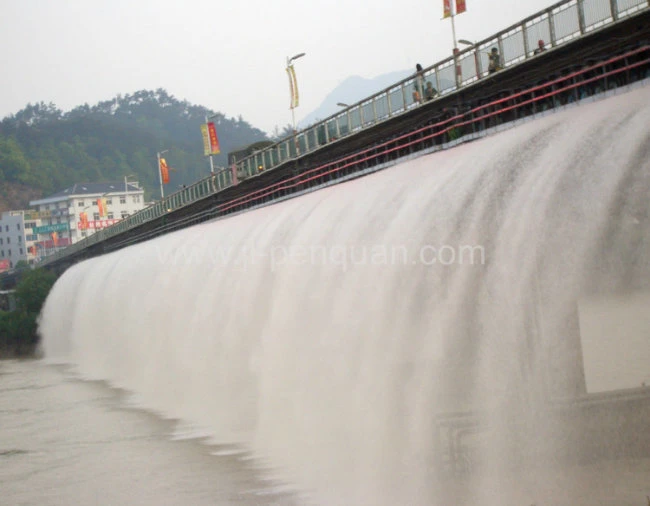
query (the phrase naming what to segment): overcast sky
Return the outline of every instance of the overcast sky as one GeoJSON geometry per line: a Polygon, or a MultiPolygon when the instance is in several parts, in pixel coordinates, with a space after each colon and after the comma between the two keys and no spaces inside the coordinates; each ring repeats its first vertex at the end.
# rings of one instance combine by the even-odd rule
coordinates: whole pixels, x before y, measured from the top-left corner
{"type": "MultiPolygon", "coordinates": [[[[91,104],[143,89],[165,88],[171,95],[247,121],[266,132],[291,123],[286,58],[305,51],[306,55],[295,63],[301,104],[295,113],[298,121],[320,105],[324,98],[345,79],[355,74],[367,78],[414,67],[417,62],[427,66],[448,56],[453,48],[450,20],[442,20],[442,0],[265,0],[0,0],[0,56],[2,63],[0,118],[18,111],[28,103],[52,102],[65,111],[84,103],[91,104]]],[[[457,38],[482,39],[554,3],[550,0],[467,0],[467,12],[456,17],[457,38]]]]}

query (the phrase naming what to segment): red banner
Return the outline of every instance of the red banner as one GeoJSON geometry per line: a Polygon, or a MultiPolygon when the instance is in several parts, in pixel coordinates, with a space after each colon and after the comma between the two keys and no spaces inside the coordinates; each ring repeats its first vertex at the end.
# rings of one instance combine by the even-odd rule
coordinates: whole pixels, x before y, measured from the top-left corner
{"type": "Polygon", "coordinates": [[[84,230],[88,228],[88,220],[87,213],[83,212],[80,215],[79,230],[84,230]]]}
{"type": "Polygon", "coordinates": [[[214,155],[220,153],[220,148],[218,139],[215,124],[212,122],[207,123],[208,129],[209,138],[210,146],[210,154],[214,155]]]}
{"type": "Polygon", "coordinates": [[[164,158],[160,158],[160,171],[161,177],[163,184],[168,184],[169,182],[169,170],[165,159],[164,158]]]}
{"type": "Polygon", "coordinates": [[[466,11],[466,0],[456,0],[456,13],[457,15],[462,13],[466,11]]]}
{"type": "Polygon", "coordinates": [[[104,199],[100,198],[97,199],[98,212],[100,216],[101,217],[105,216],[106,212],[104,205],[104,199]]]}
{"type": "Polygon", "coordinates": [[[0,260],[0,272],[2,272],[10,269],[10,261],[7,259],[2,259],[4,260],[0,260]]]}
{"type": "Polygon", "coordinates": [[[451,16],[451,0],[443,0],[443,18],[446,18],[451,16]]]}

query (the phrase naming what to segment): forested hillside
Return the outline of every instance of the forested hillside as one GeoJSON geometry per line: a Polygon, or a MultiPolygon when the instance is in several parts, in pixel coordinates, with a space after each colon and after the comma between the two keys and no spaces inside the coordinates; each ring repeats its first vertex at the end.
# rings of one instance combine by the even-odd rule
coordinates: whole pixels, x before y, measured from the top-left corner
{"type": "Polygon", "coordinates": [[[184,184],[189,184],[209,174],[209,161],[203,155],[203,146],[200,128],[206,117],[216,115],[211,121],[215,122],[222,154],[213,157],[215,166],[225,166],[228,152],[266,138],[265,133],[253,127],[242,119],[227,118],[222,114],[178,100],[164,90],[140,91],[91,106],[85,104],[65,113],[52,104],[31,104],[14,115],[4,118],[0,124],[0,210],[25,208],[30,200],[57,192],[75,183],[124,180],[124,176],[133,175],[145,189],[146,199],[159,198],[159,186],[156,162],[156,152],[170,150],[164,155],[172,171],[164,193],[170,194],[184,184]]]}

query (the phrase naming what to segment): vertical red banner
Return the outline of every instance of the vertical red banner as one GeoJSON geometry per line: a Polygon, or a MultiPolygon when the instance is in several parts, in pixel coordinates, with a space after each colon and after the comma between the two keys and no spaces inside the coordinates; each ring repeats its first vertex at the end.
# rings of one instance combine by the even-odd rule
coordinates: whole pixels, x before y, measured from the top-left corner
{"type": "Polygon", "coordinates": [[[462,13],[466,11],[466,0],[456,0],[456,13],[457,15],[462,13]]]}
{"type": "Polygon", "coordinates": [[[214,155],[220,153],[220,148],[215,126],[213,122],[208,122],[208,130],[210,145],[210,150],[211,150],[210,154],[214,155]]]}
{"type": "Polygon", "coordinates": [[[100,217],[103,217],[105,214],[105,210],[103,204],[103,199],[99,198],[100,199],[97,199],[98,212],[100,217]]]}
{"type": "Polygon", "coordinates": [[[451,0],[443,0],[443,18],[446,18],[451,16],[451,0]]]}
{"type": "Polygon", "coordinates": [[[168,184],[169,182],[169,170],[165,159],[164,158],[160,158],[160,169],[161,177],[163,184],[168,184]]]}

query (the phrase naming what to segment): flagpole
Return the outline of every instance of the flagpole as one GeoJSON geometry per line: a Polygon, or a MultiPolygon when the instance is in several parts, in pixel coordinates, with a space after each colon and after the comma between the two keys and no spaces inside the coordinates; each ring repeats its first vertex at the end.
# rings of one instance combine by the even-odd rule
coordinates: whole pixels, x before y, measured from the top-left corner
{"type": "Polygon", "coordinates": [[[462,79],[458,59],[459,50],[457,46],[456,32],[455,27],[455,21],[456,9],[455,2],[452,2],[452,9],[451,20],[453,43],[453,50],[454,62],[456,81],[457,88],[460,88],[462,79]]]}
{"type": "MultiPolygon", "coordinates": [[[[457,90],[462,85],[462,72],[458,61],[459,50],[457,46],[455,23],[455,17],[457,13],[457,1],[449,0],[443,0],[444,18],[449,17],[451,18],[453,50],[452,50],[454,62],[454,67],[457,90]]],[[[463,10],[460,12],[464,12],[465,8],[463,2],[463,10]]]]}
{"type": "Polygon", "coordinates": [[[455,20],[454,22],[455,16],[455,10],[454,10],[451,15],[452,36],[453,38],[453,47],[455,51],[457,48],[457,44],[455,26],[455,20]]]}

